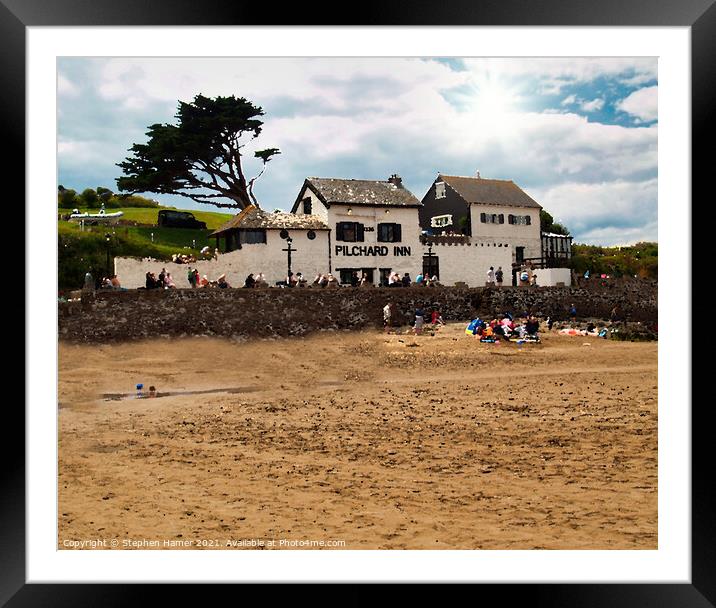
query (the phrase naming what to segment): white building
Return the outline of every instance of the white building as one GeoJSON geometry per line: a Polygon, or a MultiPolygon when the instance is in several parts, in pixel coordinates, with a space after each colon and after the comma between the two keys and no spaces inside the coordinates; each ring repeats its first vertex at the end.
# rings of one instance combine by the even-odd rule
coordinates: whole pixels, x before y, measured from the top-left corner
{"type": "MultiPolygon", "coordinates": [[[[280,212],[269,213],[252,206],[242,211],[212,234],[221,253],[216,260],[199,261],[194,265],[211,279],[223,273],[232,286],[242,286],[247,274],[263,272],[270,285],[285,281],[289,268],[289,244],[291,272],[301,272],[310,282],[316,274],[333,274],[343,284],[350,284],[352,277],[365,275],[374,285],[385,284],[390,273],[408,274],[413,280],[420,272],[438,276],[443,285],[465,284],[474,287],[485,285],[488,268],[503,269],[505,285],[510,285],[513,263],[541,256],[539,213],[541,207],[512,182],[507,182],[440,175],[422,202],[404,187],[399,176],[393,175],[386,181],[307,177],[300,189],[290,213],[280,212]],[[432,234],[425,234],[420,225],[432,225],[432,234]]],[[[144,272],[165,268],[179,277],[186,268],[157,262],[154,267],[147,267],[147,262],[117,258],[115,269],[126,288],[144,285],[144,272]]],[[[544,272],[545,281],[553,274],[544,272]]]]}

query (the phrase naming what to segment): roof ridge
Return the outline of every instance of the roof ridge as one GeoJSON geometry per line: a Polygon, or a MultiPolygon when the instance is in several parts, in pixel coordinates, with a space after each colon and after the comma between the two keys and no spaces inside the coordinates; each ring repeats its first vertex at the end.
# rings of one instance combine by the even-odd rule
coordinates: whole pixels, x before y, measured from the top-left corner
{"type": "Polygon", "coordinates": [[[514,180],[510,179],[489,178],[472,176],[453,175],[442,173],[437,174],[441,177],[455,177],[465,179],[470,179],[486,181],[492,181],[510,183],[515,184],[514,180]]]}

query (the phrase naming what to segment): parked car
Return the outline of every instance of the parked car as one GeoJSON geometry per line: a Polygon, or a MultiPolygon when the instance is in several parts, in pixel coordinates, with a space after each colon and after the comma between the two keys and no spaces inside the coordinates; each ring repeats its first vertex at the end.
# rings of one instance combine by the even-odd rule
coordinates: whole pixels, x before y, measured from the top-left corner
{"type": "Polygon", "coordinates": [[[173,210],[160,210],[158,213],[157,225],[161,227],[194,228],[192,229],[206,229],[206,223],[196,219],[192,213],[173,210]]]}

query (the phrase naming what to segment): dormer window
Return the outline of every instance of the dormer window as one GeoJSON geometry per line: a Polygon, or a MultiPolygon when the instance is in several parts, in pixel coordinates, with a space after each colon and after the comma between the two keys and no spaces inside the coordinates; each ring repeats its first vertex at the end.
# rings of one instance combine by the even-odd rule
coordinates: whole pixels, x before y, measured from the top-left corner
{"type": "Polygon", "coordinates": [[[312,202],[310,198],[307,198],[303,199],[303,206],[304,214],[308,215],[312,214],[312,202]]]}
{"type": "Polygon", "coordinates": [[[446,196],[445,183],[443,182],[436,182],[435,187],[435,197],[436,199],[445,198],[446,196]]]}

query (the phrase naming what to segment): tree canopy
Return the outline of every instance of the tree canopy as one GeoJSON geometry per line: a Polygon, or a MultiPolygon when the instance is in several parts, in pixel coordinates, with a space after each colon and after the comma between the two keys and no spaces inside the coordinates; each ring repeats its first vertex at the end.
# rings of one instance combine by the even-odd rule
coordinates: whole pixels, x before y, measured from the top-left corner
{"type": "Polygon", "coordinates": [[[544,232],[568,236],[570,233],[567,227],[559,223],[555,222],[553,216],[545,210],[543,208],[540,212],[540,228],[541,232],[544,232]]]}
{"type": "Polygon", "coordinates": [[[245,146],[260,136],[264,111],[244,98],[235,96],[210,98],[198,94],[191,103],[179,101],[176,124],[154,124],[148,127],[146,144],[134,144],[130,150],[132,154],[123,162],[118,164],[125,175],[117,179],[118,190],[129,193],[150,192],[182,195],[201,203],[221,207],[242,209],[250,205],[260,206],[253,192],[254,183],[264,173],[267,163],[280,152],[277,147],[254,151],[253,156],[261,161],[261,171],[253,177],[247,179],[242,162],[245,146]]]}

